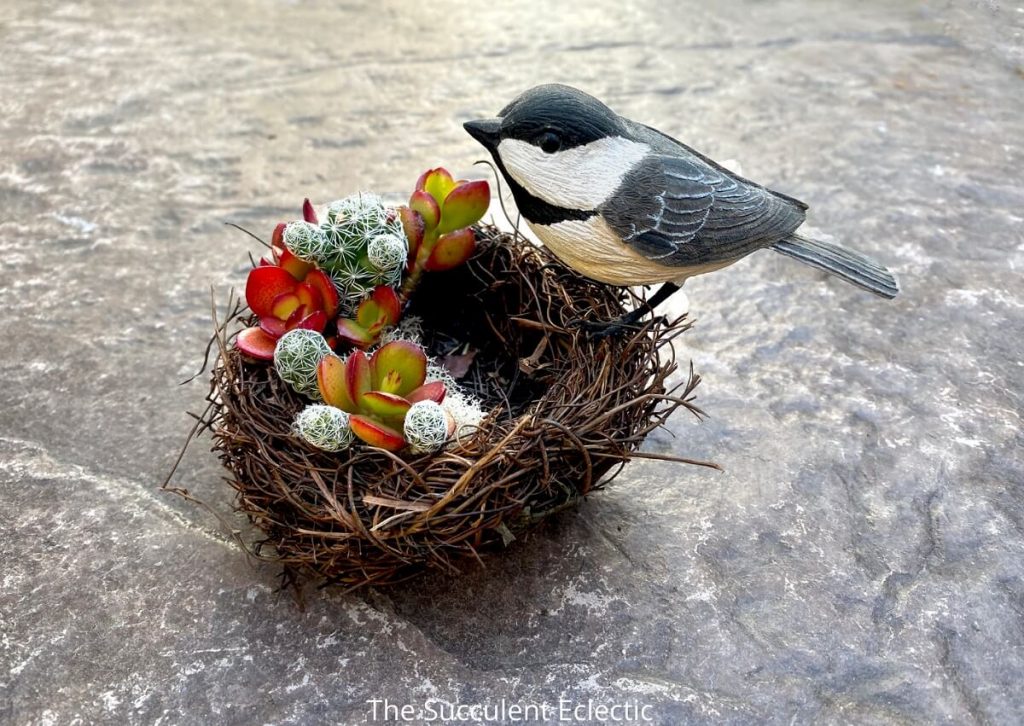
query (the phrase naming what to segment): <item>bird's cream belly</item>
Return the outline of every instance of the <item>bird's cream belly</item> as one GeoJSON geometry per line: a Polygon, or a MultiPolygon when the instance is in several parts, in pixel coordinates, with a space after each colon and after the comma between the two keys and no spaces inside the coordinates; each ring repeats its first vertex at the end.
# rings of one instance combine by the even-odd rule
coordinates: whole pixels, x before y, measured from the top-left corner
{"type": "Polygon", "coordinates": [[[731,264],[734,260],[689,267],[673,267],[648,259],[621,240],[598,214],[584,220],[573,220],[550,225],[530,224],[531,228],[538,237],[563,263],[589,278],[614,285],[625,286],[643,285],[671,281],[679,283],[689,277],[713,271],[731,264]]]}

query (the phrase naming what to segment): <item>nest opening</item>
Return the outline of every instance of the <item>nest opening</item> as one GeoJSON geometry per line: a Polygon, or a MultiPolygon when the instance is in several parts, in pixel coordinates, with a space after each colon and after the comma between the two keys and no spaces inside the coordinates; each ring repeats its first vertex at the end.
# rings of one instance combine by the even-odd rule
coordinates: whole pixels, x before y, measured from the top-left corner
{"type": "Polygon", "coordinates": [[[692,371],[670,387],[669,376],[677,369],[672,341],[690,326],[683,320],[650,322],[635,333],[596,341],[575,325],[581,320],[611,319],[626,312],[630,293],[584,279],[520,237],[480,226],[477,252],[467,264],[450,272],[425,275],[408,312],[423,319],[424,345],[438,359],[473,351],[472,364],[458,382],[491,412],[476,431],[437,454],[394,454],[363,446],[328,454],[293,436],[294,417],[309,402],[280,380],[271,366],[245,361],[224,332],[245,317],[239,309],[218,332],[219,357],[213,369],[208,408],[199,425],[213,432],[213,447],[231,474],[228,480],[237,493],[236,505],[264,535],[250,551],[283,566],[283,585],[297,588],[307,580],[353,587],[397,582],[430,567],[455,572],[463,562],[478,560],[480,551],[505,545],[544,517],[566,508],[610,480],[609,472],[634,457],[658,458],[703,465],[707,462],[637,452],[645,437],[681,406],[699,415],[692,396],[699,379],[692,371]]]}

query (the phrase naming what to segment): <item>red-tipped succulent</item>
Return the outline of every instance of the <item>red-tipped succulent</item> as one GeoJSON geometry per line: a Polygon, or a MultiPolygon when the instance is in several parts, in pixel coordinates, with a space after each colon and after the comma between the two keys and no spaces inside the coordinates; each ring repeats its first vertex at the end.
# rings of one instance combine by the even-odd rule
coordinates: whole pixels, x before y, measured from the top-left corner
{"type": "Polygon", "coordinates": [[[259,319],[259,325],[243,330],[236,340],[237,347],[245,354],[255,358],[267,360],[272,359],[277,339],[291,329],[302,328],[323,332],[327,322],[337,314],[339,299],[334,285],[329,276],[314,265],[299,258],[285,248],[281,240],[284,225],[278,225],[274,232],[270,258],[261,259],[258,265],[249,272],[245,291],[246,301],[252,311],[259,319]]]}
{"type": "Polygon", "coordinates": [[[418,180],[408,206],[399,210],[409,244],[409,274],[402,294],[407,297],[424,271],[441,271],[454,268],[469,259],[475,248],[475,235],[470,227],[481,219],[486,212],[490,201],[489,184],[485,181],[455,181],[447,170],[439,167],[423,173],[418,180]]]}
{"type": "Polygon", "coordinates": [[[427,363],[426,355],[421,347],[408,341],[394,341],[381,347],[369,357],[361,350],[354,351],[345,361],[333,354],[321,360],[317,370],[318,387],[326,403],[350,414],[349,420],[353,433],[367,444],[395,452],[405,447],[407,443],[402,432],[405,416],[414,402],[430,400],[440,404],[447,391],[441,381],[425,383],[427,363]]]}
{"type": "Polygon", "coordinates": [[[367,348],[376,342],[384,329],[397,323],[401,315],[401,303],[394,289],[389,286],[383,285],[375,288],[369,297],[364,300],[357,306],[354,319],[338,318],[337,327],[339,337],[358,348],[367,348]]]}

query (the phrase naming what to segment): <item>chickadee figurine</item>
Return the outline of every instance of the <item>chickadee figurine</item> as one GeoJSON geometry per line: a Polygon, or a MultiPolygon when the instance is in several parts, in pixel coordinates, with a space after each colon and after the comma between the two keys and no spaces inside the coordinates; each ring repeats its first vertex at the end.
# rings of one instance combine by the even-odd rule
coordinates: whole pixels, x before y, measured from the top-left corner
{"type": "Polygon", "coordinates": [[[505,107],[497,118],[465,122],[464,128],[489,151],[512,191],[518,209],[538,238],[563,262],[589,278],[614,285],[627,286],[663,283],[646,305],[613,322],[593,326],[607,334],[631,325],[677,290],[686,278],[724,268],[758,249],[771,248],[887,299],[900,291],[895,277],[883,266],[842,246],[797,235],[808,205],[743,178],[660,131],[617,115],[598,99],[570,86],[551,84],[528,89],[505,107]]]}

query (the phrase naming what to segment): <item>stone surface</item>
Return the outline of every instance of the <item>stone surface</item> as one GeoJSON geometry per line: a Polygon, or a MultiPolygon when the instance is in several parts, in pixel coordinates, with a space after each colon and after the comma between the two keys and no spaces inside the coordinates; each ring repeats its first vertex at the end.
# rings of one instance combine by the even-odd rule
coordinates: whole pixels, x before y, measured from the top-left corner
{"type": "MultiPolygon", "coordinates": [[[[642,704],[657,723],[1020,723],[1024,715],[1024,466],[1020,415],[1024,375],[1023,9],[995,3],[679,2],[589,0],[536,5],[382,2],[373,6],[240,0],[119,3],[99,1],[0,4],[0,335],[0,723],[360,723],[374,720],[368,700],[547,703],[642,704]],[[204,394],[204,384],[175,385],[193,371],[210,329],[210,286],[219,303],[243,278],[252,241],[224,225],[229,220],[265,233],[307,196],[323,201],[363,188],[400,194],[426,166],[443,163],[468,174],[481,152],[459,127],[463,119],[492,114],[520,90],[547,79],[575,83],[720,159],[739,159],[746,175],[810,202],[810,224],[886,261],[903,277],[904,295],[886,304],[769,252],[687,285],[697,324],[680,349],[705,377],[699,394],[709,421],[679,417],[647,447],[719,461],[725,473],[636,461],[610,489],[459,580],[432,574],[406,587],[353,595],[311,592],[305,612],[277,593],[274,568],[248,564],[211,514],[156,491],[204,394]]],[[[199,445],[187,455],[179,480],[230,518],[230,498],[213,457],[199,445]]]]}

